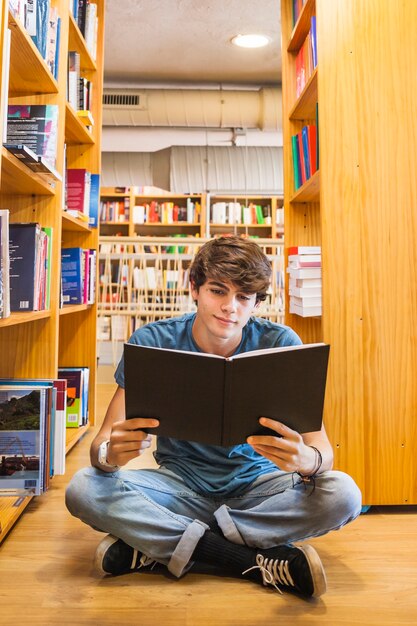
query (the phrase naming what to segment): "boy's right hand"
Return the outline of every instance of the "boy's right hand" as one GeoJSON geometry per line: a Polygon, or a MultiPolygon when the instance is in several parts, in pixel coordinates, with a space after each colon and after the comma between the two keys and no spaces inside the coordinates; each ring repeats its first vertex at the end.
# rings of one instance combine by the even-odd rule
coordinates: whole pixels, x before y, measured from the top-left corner
{"type": "Polygon", "coordinates": [[[143,453],[151,444],[152,436],[141,429],[156,428],[159,424],[158,419],[146,418],[131,418],[133,419],[118,421],[113,423],[108,445],[107,460],[112,465],[122,466],[143,453]]]}

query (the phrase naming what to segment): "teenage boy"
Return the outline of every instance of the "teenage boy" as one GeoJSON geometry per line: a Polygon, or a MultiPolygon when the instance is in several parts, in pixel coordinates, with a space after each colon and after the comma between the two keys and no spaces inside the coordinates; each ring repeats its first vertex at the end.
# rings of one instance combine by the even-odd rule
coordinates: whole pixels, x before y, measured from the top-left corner
{"type": "MultiPolygon", "coordinates": [[[[361,494],[353,480],[343,472],[332,471],[333,451],[323,426],[320,431],[300,434],[275,420],[260,417],[260,422],[276,432],[276,436],[252,436],[240,445],[227,448],[158,437],[155,458],[159,467],[154,469],[126,470],[119,469],[150,446],[152,437],[141,429],[158,426],[158,419],[125,419],[123,358],[114,373],[118,387],[110,403],[103,423],[91,446],[91,467],[80,471],[74,476],[67,490],[67,506],[71,513],[96,529],[109,533],[98,546],[95,559],[96,567],[104,574],[121,574],[162,564],[177,578],[193,568],[207,567],[210,571],[250,580],[307,596],[319,596],[326,591],[326,578],[319,556],[312,546],[292,544],[339,528],[354,519],[361,511],[361,494]]],[[[217,354],[225,357],[242,352],[258,349],[299,344],[301,339],[289,328],[252,315],[265,298],[271,279],[271,264],[256,243],[236,236],[210,240],[199,249],[190,269],[191,290],[198,312],[149,324],[136,330],[129,341],[134,344],[217,354]]]]}

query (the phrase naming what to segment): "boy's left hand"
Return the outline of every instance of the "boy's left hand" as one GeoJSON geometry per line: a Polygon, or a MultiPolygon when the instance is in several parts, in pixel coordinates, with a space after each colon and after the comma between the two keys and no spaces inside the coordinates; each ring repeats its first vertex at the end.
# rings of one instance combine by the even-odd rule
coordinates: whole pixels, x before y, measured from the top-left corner
{"type": "Polygon", "coordinates": [[[305,444],[302,435],[281,423],[275,420],[263,417],[259,419],[260,424],[276,432],[278,436],[271,435],[253,436],[248,437],[247,441],[254,449],[257,452],[270,460],[282,470],[289,472],[299,472],[307,475],[314,470],[315,460],[315,451],[309,446],[305,444]]]}

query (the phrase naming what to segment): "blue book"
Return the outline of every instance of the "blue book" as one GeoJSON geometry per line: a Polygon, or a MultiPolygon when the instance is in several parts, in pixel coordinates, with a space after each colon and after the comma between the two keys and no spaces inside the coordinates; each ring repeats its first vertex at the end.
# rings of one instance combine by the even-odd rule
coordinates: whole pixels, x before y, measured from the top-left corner
{"type": "Polygon", "coordinates": [[[312,56],[313,64],[313,68],[316,68],[318,63],[317,52],[317,42],[316,21],[316,17],[315,15],[311,17],[311,25],[310,32],[311,38],[312,56]]]}
{"type": "Polygon", "coordinates": [[[49,18],[50,0],[37,0],[36,30],[36,35],[33,35],[32,38],[42,57],[46,59],[47,38],[48,34],[49,18]]]}
{"type": "Polygon", "coordinates": [[[57,22],[56,43],[55,55],[54,64],[54,72],[53,74],[55,79],[58,80],[59,55],[60,49],[60,45],[61,23],[61,19],[59,16],[57,22]]]}
{"type": "Polygon", "coordinates": [[[302,136],[303,148],[304,160],[306,175],[306,179],[309,179],[311,175],[310,160],[309,150],[308,137],[308,128],[309,127],[305,126],[302,129],[302,136]]]}
{"type": "Polygon", "coordinates": [[[90,196],[89,219],[89,226],[92,228],[97,228],[98,226],[99,207],[100,201],[100,174],[91,174],[90,179],[90,196]]]}
{"type": "Polygon", "coordinates": [[[73,248],[63,248],[61,251],[61,267],[62,289],[62,298],[63,304],[83,304],[83,253],[82,248],[75,247],[73,248]]]}

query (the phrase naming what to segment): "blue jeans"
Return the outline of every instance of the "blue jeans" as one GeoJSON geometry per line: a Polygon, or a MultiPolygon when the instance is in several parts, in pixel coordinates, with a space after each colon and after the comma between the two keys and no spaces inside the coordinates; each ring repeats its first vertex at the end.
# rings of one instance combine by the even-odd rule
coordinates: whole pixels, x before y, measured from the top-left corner
{"type": "Polygon", "coordinates": [[[215,518],[225,537],[231,542],[256,548],[268,548],[321,535],[341,527],[356,518],[361,510],[361,492],[351,477],[339,471],[327,471],[316,477],[314,492],[311,485],[306,485],[295,475],[280,471],[261,476],[242,495],[219,499],[197,493],[187,487],[179,476],[164,468],[120,471],[108,474],[90,467],[78,471],[71,480],[66,493],[66,503],[71,514],[98,530],[114,535],[146,555],[167,566],[171,573],[179,577],[192,566],[192,555],[198,542],[215,518]]]}

